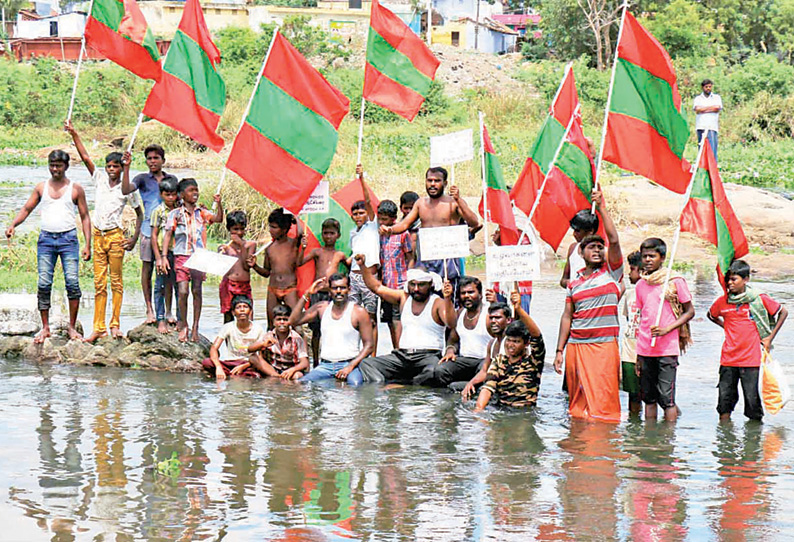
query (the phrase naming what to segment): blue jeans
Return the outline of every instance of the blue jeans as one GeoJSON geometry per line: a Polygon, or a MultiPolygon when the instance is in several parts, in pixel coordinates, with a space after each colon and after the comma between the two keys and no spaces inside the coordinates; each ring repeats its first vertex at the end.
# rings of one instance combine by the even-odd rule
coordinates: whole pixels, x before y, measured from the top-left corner
{"type": "MultiPolygon", "coordinates": [[[[716,160],[718,161],[718,132],[712,130],[708,132],[708,140],[713,151],[716,160]]],[[[699,145],[706,130],[696,130],[698,143],[699,145]]]]}
{"type": "Polygon", "coordinates": [[[166,302],[165,297],[166,285],[170,284],[172,288],[172,293],[174,300],[172,307],[176,304],[176,309],[177,319],[179,319],[179,312],[177,300],[176,275],[174,266],[175,260],[173,252],[169,251],[167,254],[167,260],[169,264],[169,270],[168,274],[164,275],[157,273],[155,282],[154,299],[156,314],[156,318],[158,322],[164,320],[166,316],[166,302]]]}
{"type": "MultiPolygon", "coordinates": [[[[334,379],[337,372],[348,365],[350,361],[331,362],[321,359],[321,363],[300,379],[301,382],[312,382],[329,379],[334,379]]],[[[346,380],[350,386],[360,386],[363,382],[363,377],[361,372],[357,367],[349,374],[346,380]]]]}
{"type": "Polygon", "coordinates": [[[40,231],[37,247],[38,273],[38,307],[39,311],[49,310],[51,306],[51,293],[55,267],[59,256],[60,256],[63,269],[65,285],[68,300],[81,299],[81,291],[79,283],[79,267],[80,249],[76,228],[66,232],[54,232],[40,231]]]}

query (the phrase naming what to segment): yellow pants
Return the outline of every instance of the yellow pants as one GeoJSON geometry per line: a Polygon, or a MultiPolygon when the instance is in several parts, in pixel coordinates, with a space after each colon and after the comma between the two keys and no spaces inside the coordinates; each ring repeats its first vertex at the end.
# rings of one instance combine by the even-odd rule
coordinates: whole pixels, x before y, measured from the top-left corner
{"type": "Polygon", "coordinates": [[[107,279],[109,270],[112,295],[112,313],[110,323],[110,328],[120,328],[120,315],[123,296],[122,267],[125,250],[123,246],[124,236],[122,230],[118,228],[104,232],[93,228],[93,260],[95,295],[95,306],[93,328],[95,332],[106,332],[105,320],[107,301],[107,279]]]}

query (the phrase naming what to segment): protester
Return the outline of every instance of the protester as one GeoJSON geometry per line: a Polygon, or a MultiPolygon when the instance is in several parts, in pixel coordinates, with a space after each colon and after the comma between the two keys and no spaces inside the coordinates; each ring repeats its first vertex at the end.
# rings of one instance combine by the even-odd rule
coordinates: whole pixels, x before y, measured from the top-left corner
{"type": "Polygon", "coordinates": [[[107,335],[108,328],[105,319],[107,304],[107,283],[109,274],[112,294],[112,309],[109,327],[111,336],[116,339],[123,337],[120,327],[120,317],[123,298],[123,263],[124,253],[133,249],[139,237],[143,215],[141,203],[135,195],[124,195],[121,190],[122,174],[129,182],[129,168],[131,160],[129,153],[112,152],[106,156],[104,170],[96,168],[71,121],[66,121],[65,128],[72,138],[79,155],[91,176],[96,188],[95,199],[95,207],[92,217],[92,233],[94,258],[93,265],[95,293],[93,332],[84,341],[91,343],[107,335]],[[128,205],[136,211],[135,232],[131,238],[125,237],[122,217],[124,209],[128,205]]]}
{"type": "Polygon", "coordinates": [[[84,189],[80,184],[69,179],[66,175],[70,160],[69,154],[61,150],[52,150],[48,156],[49,179],[36,185],[27,201],[6,230],[6,237],[10,242],[15,232],[15,228],[24,222],[40,203],[41,228],[37,245],[38,280],[37,293],[37,304],[43,326],[34,339],[35,344],[42,343],[51,336],[49,317],[53,279],[56,264],[59,257],[62,265],[69,312],[69,321],[67,332],[70,340],[80,340],[83,336],[76,330],[76,325],[81,295],[79,280],[79,258],[88,261],[91,257],[91,223],[84,189]],[[81,253],[76,228],[76,215],[79,211],[85,245],[81,253]]]}
{"type": "MultiPolygon", "coordinates": [[[[327,286],[329,278],[334,274],[338,273],[340,266],[346,263],[346,257],[345,253],[336,249],[336,243],[340,236],[340,222],[334,218],[326,218],[322,224],[322,238],[323,246],[311,250],[308,254],[304,254],[305,249],[308,242],[305,232],[303,236],[300,261],[299,267],[313,260],[315,271],[315,281],[325,278],[326,287],[319,289],[310,296],[309,305],[313,306],[321,302],[331,300],[331,293],[327,286]]],[[[321,328],[319,319],[314,319],[308,323],[312,333],[311,345],[313,357],[313,366],[316,367],[319,362],[321,328]]]]}
{"type": "Polygon", "coordinates": [[[519,408],[535,407],[540,387],[546,349],[541,335],[533,336],[522,321],[513,321],[505,331],[505,354],[496,356],[488,370],[485,383],[480,391],[475,408],[475,412],[482,411],[495,395],[497,405],[519,408]]]}
{"type": "Polygon", "coordinates": [[[463,276],[459,282],[460,309],[455,310],[452,297],[453,291],[451,282],[446,281],[443,288],[443,294],[445,305],[446,326],[451,330],[445,353],[435,371],[434,380],[441,386],[448,386],[454,382],[466,382],[472,379],[485,361],[488,345],[491,340],[487,325],[488,315],[487,306],[483,302],[482,282],[475,277],[463,276]]]}
{"type": "MultiPolygon", "coordinates": [[[[402,290],[391,289],[383,285],[369,269],[364,266],[363,277],[366,285],[384,301],[400,306],[403,331],[400,347],[387,355],[367,358],[359,365],[365,381],[380,383],[389,382],[412,383],[420,385],[434,385],[435,368],[441,358],[446,329],[445,325],[444,302],[435,292],[442,287],[441,279],[437,274],[418,269],[408,270],[406,284],[402,290]]],[[[364,262],[364,256],[359,254],[355,256],[361,266],[364,262]]]]}
{"type": "Polygon", "coordinates": [[[141,227],[140,256],[142,262],[141,273],[141,282],[144,300],[146,307],[146,319],[144,323],[148,324],[156,322],[156,316],[152,300],[152,279],[153,269],[157,264],[152,246],[151,217],[152,213],[161,203],[160,181],[171,180],[175,185],[179,183],[176,177],[162,170],[165,163],[165,150],[159,145],[153,144],[144,148],[144,155],[149,172],[136,175],[132,180],[122,180],[121,194],[127,195],[137,191],[143,203],[144,217],[141,227]]]}
{"type": "MultiPolygon", "coordinates": [[[[401,220],[406,218],[413,208],[419,196],[416,192],[410,191],[404,191],[400,197],[400,210],[402,214],[401,220]]],[[[414,248],[414,261],[419,261],[417,248],[418,242],[418,231],[421,226],[421,222],[418,218],[414,223],[410,225],[407,231],[411,236],[411,238],[414,248]]]]}
{"type": "Polygon", "coordinates": [[[192,178],[185,178],[178,183],[178,191],[183,204],[170,212],[166,221],[163,247],[169,246],[173,238],[175,259],[174,266],[178,291],[178,302],[179,318],[177,326],[181,343],[187,341],[189,335],[192,342],[199,342],[199,324],[201,315],[203,295],[202,285],[206,275],[202,272],[187,268],[185,264],[198,248],[205,248],[206,225],[223,222],[223,211],[220,194],[215,194],[214,199],[218,211],[214,214],[198,205],[199,189],[197,181],[192,178]],[[187,323],[187,304],[190,293],[193,298],[193,327],[189,329],[187,323]]]}
{"type": "Polygon", "coordinates": [[[572,417],[619,423],[620,417],[619,378],[620,356],[617,339],[620,331],[618,316],[618,303],[621,292],[620,283],[623,273],[623,259],[616,228],[602,202],[601,192],[594,191],[592,197],[603,219],[609,247],[605,251],[605,240],[598,235],[590,235],[580,240],[578,251],[585,262],[585,267],[576,271],[573,279],[568,282],[565,308],[561,319],[554,366],[557,373],[561,375],[563,366],[563,352],[565,352],[565,374],[569,395],[569,412],[572,417]]]}
{"type": "MultiPolygon", "coordinates": [[[[380,248],[381,276],[383,284],[388,288],[399,289],[404,286],[408,270],[414,266],[414,244],[409,231],[398,234],[380,236],[380,248]]],[[[381,321],[387,324],[390,331],[393,347],[398,349],[401,334],[400,311],[398,306],[382,301],[381,308],[381,321]]],[[[382,226],[392,226],[397,220],[397,205],[389,199],[380,202],[377,213],[378,223],[382,226]]]]}
{"type": "Polygon", "coordinates": [[[287,212],[282,208],[277,208],[268,215],[269,232],[272,240],[265,250],[264,260],[261,268],[256,262],[256,257],[253,253],[249,257],[248,266],[262,276],[269,277],[267,308],[268,327],[272,329],[274,316],[273,312],[276,306],[283,305],[290,307],[296,302],[299,297],[297,289],[297,274],[298,260],[303,230],[302,224],[296,220],[295,216],[287,212]],[[293,224],[297,224],[295,238],[287,236],[293,224]]]}
{"type": "Polygon", "coordinates": [[[693,104],[693,109],[696,114],[696,131],[698,144],[700,144],[704,134],[707,134],[707,137],[714,154],[715,160],[717,160],[718,150],[719,115],[723,108],[723,104],[720,96],[713,92],[713,82],[709,79],[704,79],[701,84],[702,93],[695,98],[693,104]]]}
{"type": "Polygon", "coordinates": [[[360,163],[356,168],[356,177],[360,183],[364,199],[354,202],[351,209],[351,214],[356,226],[350,233],[350,243],[352,254],[347,262],[350,269],[350,299],[367,310],[373,326],[373,336],[377,345],[377,321],[378,299],[367,287],[363,280],[362,269],[359,263],[352,255],[361,254],[365,256],[365,266],[375,275],[380,264],[380,242],[378,232],[378,225],[367,185],[364,179],[363,167],[360,163]]]}
{"type": "Polygon", "coordinates": [[[628,406],[630,414],[639,414],[642,407],[639,392],[639,380],[636,370],[636,339],[640,321],[640,312],[637,307],[636,300],[636,294],[634,286],[640,279],[640,273],[642,266],[642,259],[640,251],[634,251],[627,258],[629,266],[629,280],[632,287],[626,289],[622,298],[620,313],[624,320],[624,326],[622,335],[621,350],[622,390],[628,393],[628,406]]]}
{"type": "Polygon", "coordinates": [[[583,239],[588,236],[595,235],[598,231],[600,224],[599,216],[589,209],[585,209],[577,212],[570,221],[570,226],[572,230],[575,241],[569,247],[565,266],[560,280],[560,284],[563,288],[567,288],[569,281],[576,277],[577,272],[586,266],[580,248],[580,244],[583,239]]]}
{"type": "Polygon", "coordinates": [[[253,302],[250,297],[239,295],[232,300],[232,304],[235,321],[224,323],[210,348],[210,357],[202,361],[202,367],[208,372],[219,380],[224,380],[229,376],[242,376],[258,378],[264,375],[256,368],[264,365],[261,356],[261,349],[269,345],[273,341],[266,339],[265,332],[261,325],[251,320],[253,309],[253,302]],[[224,341],[226,345],[226,354],[221,358],[220,349],[224,341]]]}
{"type": "Polygon", "coordinates": [[[327,278],[323,277],[316,280],[302,299],[297,302],[293,308],[290,322],[294,327],[317,321],[321,330],[320,348],[321,356],[319,364],[300,380],[310,382],[335,378],[356,387],[362,384],[363,377],[358,367],[362,360],[371,354],[375,347],[373,339],[372,326],[368,313],[364,308],[352,302],[349,296],[349,277],[338,272],[327,278]],[[324,288],[329,288],[331,299],[312,304],[310,308],[304,312],[305,303],[324,288]]]}
{"type": "Polygon", "coordinates": [[[256,241],[246,241],[244,237],[248,222],[246,214],[239,209],[226,214],[226,227],[230,237],[230,242],[219,247],[220,253],[239,259],[224,276],[219,287],[220,310],[224,317],[224,322],[230,322],[233,318],[231,302],[234,296],[241,295],[253,298],[250,281],[250,268],[248,264],[248,256],[256,252],[256,241]]]}
{"type": "Polygon", "coordinates": [[[290,318],[291,312],[290,308],[284,305],[277,305],[273,310],[273,329],[267,332],[266,337],[267,345],[263,345],[263,353],[266,363],[255,367],[268,376],[280,377],[285,380],[297,380],[303,377],[309,369],[309,362],[305,340],[290,324],[290,318]]]}
{"type": "Polygon", "coordinates": [[[684,278],[675,274],[670,275],[662,302],[662,288],[668,275],[668,269],[662,268],[667,252],[666,244],[660,238],[648,238],[640,245],[643,267],[643,276],[636,286],[636,305],[641,314],[636,346],[637,358],[636,369],[640,378],[640,397],[645,406],[645,420],[657,420],[657,405],[663,409],[665,421],[675,421],[679,415],[675,400],[678,358],[692,341],[688,323],[695,313],[690,292],[684,278]],[[663,302],[661,318],[657,323],[659,304],[663,302]]]}
{"type": "MultiPolygon", "coordinates": [[[[432,167],[427,170],[425,183],[427,196],[416,201],[410,212],[398,223],[393,226],[381,226],[381,235],[389,235],[402,233],[408,230],[420,219],[422,228],[445,227],[458,225],[462,218],[470,228],[478,228],[480,224],[479,219],[461,196],[458,187],[453,185],[450,189],[449,195],[444,194],[447,184],[448,171],[441,167],[432,167]]],[[[422,261],[421,266],[428,271],[436,273],[451,281],[457,295],[458,278],[462,275],[458,259],[441,260],[422,261]]],[[[418,253],[421,254],[421,241],[418,247],[418,253]]]]}
{"type": "Polygon", "coordinates": [[[788,315],[786,308],[766,294],[757,292],[748,285],[751,267],[743,260],[734,260],[725,275],[726,294],[717,299],[707,313],[707,318],[724,329],[725,339],[722,347],[719,372],[718,397],[717,409],[721,421],[729,420],[739,398],[738,386],[741,381],[744,404],[744,414],[748,419],[761,421],[764,413],[762,399],[759,393],[759,374],[762,358],[762,349],[768,352],[772,348],[772,343],[788,315]]]}
{"type": "MultiPolygon", "coordinates": [[[[488,314],[488,332],[492,338],[487,347],[484,361],[473,378],[467,382],[454,382],[449,386],[453,391],[460,392],[464,400],[469,400],[485,380],[490,363],[497,355],[505,353],[503,340],[505,328],[513,321],[512,312],[506,303],[495,301],[491,301],[487,308],[488,314]]],[[[495,296],[491,289],[486,295],[486,299],[489,294],[495,296]]]]}
{"type": "Polygon", "coordinates": [[[168,326],[178,324],[172,313],[173,300],[176,296],[176,282],[175,259],[173,249],[174,245],[173,240],[168,248],[161,244],[161,235],[164,231],[169,213],[177,207],[178,201],[178,182],[175,178],[169,177],[160,181],[160,195],[162,202],[150,214],[151,236],[151,245],[157,272],[154,291],[154,301],[158,330],[162,335],[169,332],[168,326]]]}

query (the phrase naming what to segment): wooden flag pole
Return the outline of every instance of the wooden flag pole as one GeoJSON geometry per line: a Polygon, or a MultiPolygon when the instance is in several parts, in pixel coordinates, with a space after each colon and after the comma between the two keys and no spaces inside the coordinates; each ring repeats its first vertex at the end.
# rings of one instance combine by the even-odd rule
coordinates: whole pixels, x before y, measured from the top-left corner
{"type": "Polygon", "coordinates": [[[362,95],[362,100],[360,112],[360,120],[358,136],[357,161],[357,165],[362,163],[363,133],[364,135],[364,119],[366,100],[362,95]]]}
{"type": "MultiPolygon", "coordinates": [[[[596,172],[594,182],[594,190],[600,190],[600,178],[603,154],[608,128],[609,113],[611,105],[616,73],[616,68],[619,57],[619,47],[625,24],[626,15],[628,8],[628,1],[624,1],[623,6],[623,10],[616,45],[607,100],[605,108],[604,119],[602,126],[601,142],[600,143],[596,165],[596,172]]],[[[590,212],[595,213],[596,205],[594,201],[590,212]]]]}
{"type": "MultiPolygon", "coordinates": [[[[675,256],[680,237],[681,230],[680,219],[689,201],[694,182],[705,145],[703,143],[710,130],[706,130],[701,141],[701,143],[693,169],[688,187],[684,197],[684,202],[678,215],[677,227],[674,236],[672,247],[667,264],[667,270],[661,291],[659,304],[655,320],[655,326],[659,326],[661,319],[665,298],[666,291],[669,283],[675,256]]],[[[657,337],[653,336],[651,340],[651,348],[655,347],[657,337]]]]}
{"type": "MultiPolygon", "coordinates": [[[[245,110],[242,116],[238,129],[235,134],[235,139],[243,127],[247,117],[250,112],[255,95],[263,77],[263,73],[280,29],[280,27],[276,26],[270,43],[260,70],[245,110]]],[[[215,192],[215,194],[220,194],[227,175],[228,170],[224,164],[219,182],[215,192]]],[[[213,204],[213,210],[215,207],[214,202],[213,204]]]]}
{"type": "MultiPolygon", "coordinates": [[[[78,60],[69,107],[66,121],[69,122],[72,117],[75,102],[77,87],[83,59],[85,54],[85,25],[84,27],[81,39],[81,47],[78,60]]],[[[93,0],[91,0],[88,13],[88,18],[92,17],[91,16],[93,5],[93,0]]]]}
{"type": "MultiPolygon", "coordinates": [[[[481,170],[483,197],[483,227],[484,243],[486,258],[487,259],[489,240],[489,231],[488,224],[490,216],[487,195],[488,190],[486,176],[486,171],[484,141],[484,121],[485,115],[482,111],[478,112],[481,143],[480,155],[481,159],[481,170]]],[[[488,285],[487,276],[486,277],[486,289],[488,289],[488,285]]]]}

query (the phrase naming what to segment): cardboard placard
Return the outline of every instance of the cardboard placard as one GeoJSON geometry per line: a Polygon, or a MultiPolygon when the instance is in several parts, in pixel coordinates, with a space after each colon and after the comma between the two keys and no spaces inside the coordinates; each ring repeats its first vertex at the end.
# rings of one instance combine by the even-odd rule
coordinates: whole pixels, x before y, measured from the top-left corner
{"type": "Polygon", "coordinates": [[[425,228],[418,229],[421,261],[451,259],[465,257],[470,255],[468,226],[464,225],[457,225],[456,226],[425,228]]]}
{"type": "Polygon", "coordinates": [[[184,264],[187,268],[206,273],[220,276],[224,276],[234,265],[239,258],[223,254],[212,252],[202,248],[198,248],[184,264]]]}
{"type": "Polygon", "coordinates": [[[329,213],[329,202],[330,194],[328,181],[320,181],[319,183],[306,202],[301,210],[300,214],[313,213],[329,213]]]}
{"type": "Polygon", "coordinates": [[[493,245],[486,247],[486,275],[489,283],[534,280],[540,279],[540,256],[538,243],[529,245],[517,245],[499,246],[493,245]]]}
{"type": "Polygon", "coordinates": [[[473,143],[473,129],[467,129],[461,131],[448,134],[441,136],[435,136],[430,138],[430,163],[431,167],[443,166],[472,160],[474,156],[473,143]]]}

